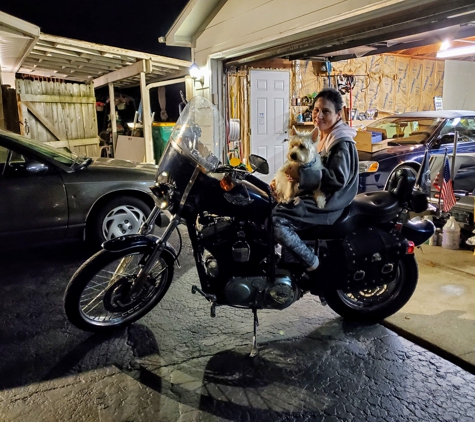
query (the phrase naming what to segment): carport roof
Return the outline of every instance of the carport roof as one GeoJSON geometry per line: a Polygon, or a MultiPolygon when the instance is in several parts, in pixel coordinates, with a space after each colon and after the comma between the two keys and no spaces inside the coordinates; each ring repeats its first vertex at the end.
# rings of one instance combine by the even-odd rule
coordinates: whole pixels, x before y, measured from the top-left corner
{"type": "Polygon", "coordinates": [[[77,82],[93,82],[96,88],[113,81],[115,86],[123,88],[140,85],[140,72],[145,72],[147,83],[162,81],[178,78],[187,74],[191,62],[183,60],[147,53],[41,33],[40,28],[27,22],[0,11],[0,57],[1,71],[6,72],[18,73],[34,76],[48,77],[77,82]]]}
{"type": "MultiPolygon", "coordinates": [[[[96,88],[105,84],[109,80],[104,76],[114,71],[120,77],[120,70],[141,61],[145,61],[144,67],[146,74],[147,83],[157,82],[187,75],[191,63],[187,61],[153,54],[56,36],[41,33],[31,52],[25,57],[18,72],[26,75],[53,77],[69,81],[86,82],[94,82],[96,88]]],[[[123,78],[114,79],[114,85],[123,88],[140,85],[140,71],[129,72],[123,70],[123,78]]],[[[140,69],[136,65],[133,69],[140,69]]]]}

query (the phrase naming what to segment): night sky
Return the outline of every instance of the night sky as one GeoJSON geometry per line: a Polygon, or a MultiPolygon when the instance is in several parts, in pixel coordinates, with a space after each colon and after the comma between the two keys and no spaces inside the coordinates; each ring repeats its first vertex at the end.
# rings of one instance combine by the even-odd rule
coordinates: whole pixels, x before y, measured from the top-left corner
{"type": "MultiPolygon", "coordinates": [[[[57,0],[36,0],[27,2],[16,0],[0,0],[0,10],[39,27],[42,33],[70,38],[171,57],[186,60],[190,60],[190,52],[189,48],[171,47],[158,43],[158,37],[164,37],[189,0],[145,0],[140,1],[120,0],[83,0],[79,1],[57,0]]],[[[175,121],[178,115],[179,91],[182,87],[173,85],[167,88],[167,111],[171,121],[175,121]]],[[[123,93],[132,96],[139,101],[140,93],[138,89],[133,88],[123,93]]],[[[151,90],[152,110],[158,115],[158,101],[151,90]]],[[[107,96],[107,89],[96,90],[96,97],[107,96]]],[[[130,116],[124,116],[126,121],[130,120],[130,116]]],[[[104,129],[99,126],[99,131],[104,129]]]]}
{"type": "Polygon", "coordinates": [[[83,0],[79,1],[57,0],[35,0],[26,2],[17,0],[0,0],[0,10],[38,26],[43,33],[71,38],[113,46],[188,60],[189,56],[189,49],[170,47],[158,43],[157,38],[166,34],[175,20],[188,2],[188,0],[135,0],[83,0]]]}

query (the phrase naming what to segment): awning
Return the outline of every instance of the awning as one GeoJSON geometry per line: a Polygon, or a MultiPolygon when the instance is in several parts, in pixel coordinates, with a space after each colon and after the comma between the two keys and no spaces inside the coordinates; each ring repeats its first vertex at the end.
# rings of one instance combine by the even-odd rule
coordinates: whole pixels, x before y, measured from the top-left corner
{"type": "Polygon", "coordinates": [[[121,88],[136,86],[140,85],[140,72],[145,71],[147,84],[181,77],[188,74],[188,68],[192,64],[188,61],[120,48],[41,33],[37,41],[31,50],[24,58],[17,72],[32,76],[49,77],[77,82],[93,82],[96,88],[108,84],[112,79],[105,76],[115,71],[113,79],[114,86],[121,88]]]}

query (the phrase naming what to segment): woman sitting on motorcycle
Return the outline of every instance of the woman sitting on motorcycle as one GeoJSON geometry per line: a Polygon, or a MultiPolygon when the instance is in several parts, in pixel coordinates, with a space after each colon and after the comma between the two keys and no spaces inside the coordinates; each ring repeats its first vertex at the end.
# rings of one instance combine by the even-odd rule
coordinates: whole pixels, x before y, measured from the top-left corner
{"type": "MultiPolygon", "coordinates": [[[[296,232],[307,230],[317,225],[332,225],[339,218],[343,211],[352,201],[357,193],[358,185],[358,155],[354,138],[356,131],[345,123],[342,119],[343,100],[339,92],[331,88],[324,88],[315,98],[312,109],[312,117],[315,127],[318,127],[321,137],[317,151],[321,156],[324,168],[300,167],[299,188],[306,191],[312,191],[319,188],[326,196],[326,206],[322,209],[318,208],[313,197],[302,197],[298,204],[278,204],[274,209],[273,214],[274,232],[276,240],[295,254],[303,264],[308,272],[315,270],[319,264],[318,256],[300,238],[296,232]]],[[[271,182],[272,188],[275,182],[271,182]]]]}

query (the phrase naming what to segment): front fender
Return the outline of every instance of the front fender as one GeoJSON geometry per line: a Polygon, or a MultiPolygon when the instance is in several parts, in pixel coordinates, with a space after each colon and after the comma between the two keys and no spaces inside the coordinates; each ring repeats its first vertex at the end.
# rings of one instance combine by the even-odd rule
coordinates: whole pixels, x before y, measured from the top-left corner
{"type": "MultiPolygon", "coordinates": [[[[102,248],[112,253],[116,252],[120,252],[124,251],[131,250],[137,247],[147,247],[154,248],[156,244],[160,237],[153,235],[147,235],[133,234],[119,237],[106,241],[102,244],[102,248]]],[[[171,244],[167,243],[165,246],[165,250],[171,254],[174,261],[177,261],[178,265],[178,255],[175,249],[171,244]]]]}

